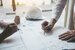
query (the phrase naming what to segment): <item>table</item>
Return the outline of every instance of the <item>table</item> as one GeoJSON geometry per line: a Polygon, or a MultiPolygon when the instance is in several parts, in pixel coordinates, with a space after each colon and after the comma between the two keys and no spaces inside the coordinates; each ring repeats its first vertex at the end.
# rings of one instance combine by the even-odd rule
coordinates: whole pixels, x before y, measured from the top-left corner
{"type": "MultiPolygon", "coordinates": [[[[25,14],[21,14],[23,15],[20,15],[21,21],[20,25],[18,25],[18,28],[21,29],[14,34],[8,38],[2,43],[0,45],[0,50],[55,50],[70,49],[75,49],[75,43],[68,43],[64,41],[62,41],[58,39],[59,37],[58,36],[63,33],[67,31],[68,29],[63,27],[64,24],[63,23],[64,18],[63,17],[63,13],[62,16],[56,24],[51,32],[50,31],[51,34],[44,33],[42,29],[41,28],[41,23],[45,20],[37,21],[29,21],[25,19],[25,14]]],[[[0,19],[5,19],[7,20],[10,19],[8,20],[13,21],[15,15],[8,15],[4,14],[0,16],[0,19]]],[[[51,19],[50,14],[52,13],[48,12],[43,12],[43,16],[46,17],[44,16],[48,17],[47,19],[45,18],[46,21],[49,17],[51,19]]],[[[0,31],[2,31],[1,28],[0,31]]]]}

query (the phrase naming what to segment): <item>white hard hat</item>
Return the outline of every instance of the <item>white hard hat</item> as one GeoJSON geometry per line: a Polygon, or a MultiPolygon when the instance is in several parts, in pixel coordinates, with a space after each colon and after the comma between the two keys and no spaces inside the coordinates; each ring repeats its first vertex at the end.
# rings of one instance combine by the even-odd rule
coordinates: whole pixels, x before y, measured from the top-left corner
{"type": "Polygon", "coordinates": [[[42,10],[40,8],[36,7],[30,7],[27,12],[26,15],[26,19],[33,19],[34,20],[39,19],[43,19],[42,14],[42,10]]]}

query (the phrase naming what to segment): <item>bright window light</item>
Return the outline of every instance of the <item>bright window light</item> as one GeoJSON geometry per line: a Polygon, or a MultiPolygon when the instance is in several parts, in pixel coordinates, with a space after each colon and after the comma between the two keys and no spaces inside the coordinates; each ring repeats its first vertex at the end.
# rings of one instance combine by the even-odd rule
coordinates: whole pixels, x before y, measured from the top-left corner
{"type": "Polygon", "coordinates": [[[16,2],[16,3],[29,5],[35,5],[33,4],[38,5],[42,5],[43,2],[45,2],[45,4],[50,4],[50,0],[15,0],[16,2]]]}

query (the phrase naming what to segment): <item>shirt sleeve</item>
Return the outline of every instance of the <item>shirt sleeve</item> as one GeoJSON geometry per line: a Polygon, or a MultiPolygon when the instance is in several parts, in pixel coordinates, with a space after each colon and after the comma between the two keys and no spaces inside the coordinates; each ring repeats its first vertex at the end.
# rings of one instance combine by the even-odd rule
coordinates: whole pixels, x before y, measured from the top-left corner
{"type": "Polygon", "coordinates": [[[54,7],[52,11],[52,18],[53,16],[56,20],[57,21],[60,17],[63,10],[66,4],[67,0],[58,0],[55,6],[52,7],[54,7]]]}

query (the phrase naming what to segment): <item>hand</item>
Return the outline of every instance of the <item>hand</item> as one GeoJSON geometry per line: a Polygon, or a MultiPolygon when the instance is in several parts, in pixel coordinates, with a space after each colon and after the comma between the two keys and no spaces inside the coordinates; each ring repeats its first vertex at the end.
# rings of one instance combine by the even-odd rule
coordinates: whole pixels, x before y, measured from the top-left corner
{"type": "Polygon", "coordinates": [[[14,23],[10,23],[12,24],[8,24],[8,25],[0,35],[0,43],[5,39],[15,33],[18,29],[16,24],[14,23]]]}
{"type": "Polygon", "coordinates": [[[15,33],[18,29],[17,25],[14,23],[10,23],[12,24],[8,24],[8,25],[1,34],[3,35],[1,36],[6,36],[7,37],[15,33]]]}
{"type": "Polygon", "coordinates": [[[71,42],[75,42],[75,30],[72,30],[68,31],[60,35],[59,34],[59,39],[60,39],[64,41],[71,42]]]}
{"type": "Polygon", "coordinates": [[[14,23],[9,24],[6,28],[6,30],[10,30],[7,32],[12,33],[13,33],[17,31],[18,29],[17,25],[14,23]]]}
{"type": "Polygon", "coordinates": [[[57,21],[53,18],[50,23],[48,21],[44,21],[42,24],[42,29],[46,32],[50,32],[56,22],[57,21]]]}
{"type": "Polygon", "coordinates": [[[42,23],[42,28],[45,32],[49,32],[49,25],[48,27],[49,22],[45,21],[42,23]]]}

